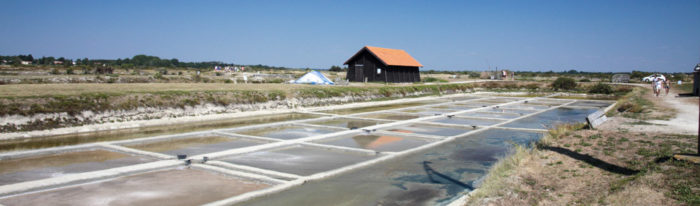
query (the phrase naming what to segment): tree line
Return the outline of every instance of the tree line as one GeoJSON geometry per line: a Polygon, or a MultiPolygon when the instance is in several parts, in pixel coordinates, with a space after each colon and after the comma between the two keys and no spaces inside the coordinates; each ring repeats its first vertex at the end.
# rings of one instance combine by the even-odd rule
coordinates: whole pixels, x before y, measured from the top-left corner
{"type": "Polygon", "coordinates": [[[60,61],[62,65],[67,66],[77,65],[96,66],[114,66],[124,68],[166,67],[175,68],[183,68],[208,69],[217,66],[242,66],[246,67],[246,70],[268,70],[272,69],[276,70],[289,69],[295,69],[297,68],[292,68],[272,66],[257,64],[259,65],[239,65],[217,61],[189,62],[181,62],[176,58],[168,59],[152,56],[140,54],[130,58],[106,59],[97,59],[79,58],[74,60],[63,57],[56,58],[52,56],[47,57],[35,58],[30,54],[25,55],[0,56],[0,61],[5,64],[20,65],[22,61],[28,61],[35,65],[55,65],[56,61],[60,61]]]}

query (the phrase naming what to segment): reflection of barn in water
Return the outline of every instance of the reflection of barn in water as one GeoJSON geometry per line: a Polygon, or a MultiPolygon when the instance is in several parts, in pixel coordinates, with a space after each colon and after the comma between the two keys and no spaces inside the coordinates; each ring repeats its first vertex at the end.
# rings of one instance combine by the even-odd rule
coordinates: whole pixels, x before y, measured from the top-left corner
{"type": "Polygon", "coordinates": [[[403,140],[403,138],[394,136],[381,135],[358,135],[351,138],[353,138],[353,139],[356,143],[364,148],[368,148],[372,149],[376,148],[395,142],[403,140]]]}
{"type": "Polygon", "coordinates": [[[348,65],[347,80],[357,82],[369,81],[394,82],[420,82],[419,68],[424,66],[403,50],[375,47],[369,46],[365,46],[343,64],[348,65]]]}

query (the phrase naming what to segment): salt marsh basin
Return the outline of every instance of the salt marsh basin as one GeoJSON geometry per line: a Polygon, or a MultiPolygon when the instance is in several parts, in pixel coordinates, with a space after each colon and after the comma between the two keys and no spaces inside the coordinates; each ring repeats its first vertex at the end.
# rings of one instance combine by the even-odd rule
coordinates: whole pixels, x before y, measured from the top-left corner
{"type": "Polygon", "coordinates": [[[541,138],[550,126],[564,123],[583,122],[586,115],[610,106],[612,102],[584,100],[565,100],[541,97],[529,98],[461,95],[465,98],[443,97],[432,101],[383,106],[379,109],[337,110],[300,111],[296,117],[281,117],[271,121],[252,124],[225,124],[209,129],[150,136],[140,136],[33,149],[25,149],[0,153],[0,164],[13,166],[2,169],[0,176],[0,205],[81,204],[100,204],[123,205],[142,204],[181,205],[201,204],[224,205],[326,205],[332,200],[355,205],[396,204],[427,205],[445,205],[478,187],[491,166],[512,152],[514,145],[527,146],[541,138]],[[25,165],[29,160],[45,159],[42,164],[25,165]]]}

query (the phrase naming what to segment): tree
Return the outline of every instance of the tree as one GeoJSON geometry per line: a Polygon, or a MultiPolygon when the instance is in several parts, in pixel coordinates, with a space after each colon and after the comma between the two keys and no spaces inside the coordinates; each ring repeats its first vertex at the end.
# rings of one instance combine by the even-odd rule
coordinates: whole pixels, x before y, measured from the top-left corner
{"type": "Polygon", "coordinates": [[[334,65],[330,67],[329,71],[339,72],[342,71],[342,68],[339,66],[334,65]]]}
{"type": "Polygon", "coordinates": [[[18,56],[15,56],[13,60],[12,61],[12,62],[14,66],[18,66],[22,64],[21,63],[22,59],[18,56]]]}
{"type": "Polygon", "coordinates": [[[569,78],[565,77],[559,77],[551,85],[553,89],[557,90],[561,89],[564,90],[570,90],[576,88],[577,85],[574,79],[569,78]]]}
{"type": "Polygon", "coordinates": [[[175,58],[174,58],[170,60],[171,64],[176,67],[179,65],[179,60],[175,58]]]}
{"type": "MultiPolygon", "coordinates": [[[[72,65],[72,60],[70,59],[65,59],[64,57],[63,63],[64,67],[71,67],[72,65]]],[[[71,70],[72,72],[72,69],[71,70]]]]}

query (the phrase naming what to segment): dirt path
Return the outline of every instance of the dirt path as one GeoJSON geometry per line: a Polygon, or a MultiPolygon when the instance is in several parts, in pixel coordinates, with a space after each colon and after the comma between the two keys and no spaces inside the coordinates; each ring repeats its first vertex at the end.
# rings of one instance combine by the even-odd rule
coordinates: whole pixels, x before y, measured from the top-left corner
{"type": "Polygon", "coordinates": [[[698,134],[698,126],[699,118],[698,114],[699,110],[697,97],[680,97],[676,91],[670,91],[668,96],[660,97],[662,103],[676,110],[676,116],[668,121],[662,120],[651,120],[648,122],[655,124],[665,131],[672,133],[694,134],[698,134]]]}
{"type": "Polygon", "coordinates": [[[698,97],[689,97],[679,96],[677,90],[673,89],[667,95],[663,94],[659,97],[651,96],[654,94],[649,90],[647,99],[651,101],[656,105],[662,105],[667,108],[655,108],[661,112],[672,112],[668,110],[675,110],[673,117],[668,120],[650,120],[642,121],[619,116],[611,117],[607,123],[600,127],[601,130],[612,130],[627,129],[631,131],[642,132],[655,132],[679,134],[698,134],[698,125],[699,119],[698,115],[699,111],[698,104],[698,97]]]}

